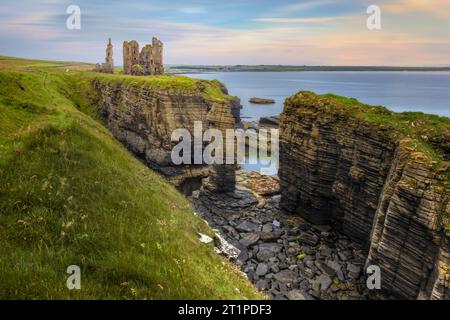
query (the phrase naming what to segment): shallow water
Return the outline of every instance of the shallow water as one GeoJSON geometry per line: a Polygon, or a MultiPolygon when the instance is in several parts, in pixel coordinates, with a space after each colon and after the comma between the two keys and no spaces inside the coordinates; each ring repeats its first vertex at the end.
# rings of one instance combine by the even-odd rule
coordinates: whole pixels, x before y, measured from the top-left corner
{"type": "Polygon", "coordinates": [[[261,157],[254,157],[247,155],[245,158],[245,163],[239,165],[244,171],[257,171],[265,175],[269,175],[273,176],[278,174],[278,163],[279,159],[273,158],[269,156],[264,157],[265,161],[260,161],[261,157]]]}

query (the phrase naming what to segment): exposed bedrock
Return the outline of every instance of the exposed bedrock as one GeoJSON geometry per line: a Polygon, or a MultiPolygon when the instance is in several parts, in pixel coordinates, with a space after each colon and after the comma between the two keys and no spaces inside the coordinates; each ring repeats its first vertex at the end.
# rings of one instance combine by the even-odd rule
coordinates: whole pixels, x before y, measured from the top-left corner
{"type": "Polygon", "coordinates": [[[237,174],[236,191],[218,194],[210,192],[202,188],[189,198],[193,203],[197,213],[204,218],[215,231],[218,238],[218,252],[233,260],[254,284],[260,290],[273,299],[307,300],[318,299],[383,299],[387,297],[367,289],[365,276],[362,272],[366,257],[366,253],[360,245],[329,226],[312,225],[300,217],[286,214],[279,210],[278,178],[270,176],[264,176],[256,172],[247,172],[240,170],[237,174]],[[227,250],[221,249],[223,240],[227,241],[227,250]]]}
{"type": "Polygon", "coordinates": [[[161,173],[184,193],[189,194],[200,186],[203,180],[210,189],[217,191],[234,189],[235,181],[235,165],[174,165],[171,160],[172,147],[179,142],[172,142],[171,137],[173,130],[183,128],[189,130],[193,136],[194,121],[202,121],[203,132],[209,128],[219,129],[224,132],[228,128],[234,128],[239,121],[239,110],[241,106],[238,99],[233,99],[227,95],[226,90],[217,83],[209,82],[207,86],[218,86],[217,90],[225,96],[219,99],[209,95],[203,82],[196,83],[197,88],[188,90],[163,88],[140,81],[127,83],[120,80],[112,80],[96,79],[92,81],[100,96],[100,113],[106,120],[109,128],[116,138],[120,141],[132,152],[145,161],[147,165],[161,173]]]}
{"type": "Polygon", "coordinates": [[[365,106],[353,100],[326,96],[320,96],[307,92],[300,92],[286,100],[280,127],[280,188],[282,196],[280,207],[293,214],[298,214],[315,223],[334,223],[348,236],[364,245],[368,251],[367,265],[378,265],[381,269],[382,289],[404,298],[449,299],[449,237],[445,230],[449,225],[448,187],[449,183],[448,149],[450,138],[450,122],[446,119],[437,120],[422,114],[408,120],[383,108],[365,106]],[[406,128],[396,126],[404,120],[406,128]],[[436,123],[438,130],[432,127],[436,123]]]}

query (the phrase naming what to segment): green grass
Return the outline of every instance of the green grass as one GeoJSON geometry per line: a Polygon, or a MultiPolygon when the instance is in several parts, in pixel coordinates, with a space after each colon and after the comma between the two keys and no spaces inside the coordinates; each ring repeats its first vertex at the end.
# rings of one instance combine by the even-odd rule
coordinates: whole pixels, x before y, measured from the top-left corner
{"type": "MultiPolygon", "coordinates": [[[[222,102],[226,102],[235,98],[223,93],[224,85],[217,80],[208,80],[198,79],[182,76],[171,76],[167,75],[155,76],[139,76],[123,75],[122,69],[115,68],[115,74],[105,74],[92,72],[94,65],[85,63],[37,60],[30,60],[12,57],[0,56],[0,71],[25,71],[42,72],[53,75],[55,77],[62,77],[62,76],[74,78],[81,82],[94,81],[92,80],[114,83],[117,85],[134,86],[139,87],[144,86],[171,91],[171,92],[193,94],[200,94],[210,100],[222,102]]],[[[73,89],[77,90],[76,85],[68,84],[73,89]]]]}
{"type": "Polygon", "coordinates": [[[438,135],[444,135],[450,133],[450,118],[436,115],[427,114],[420,112],[393,112],[382,106],[373,106],[361,103],[357,99],[344,97],[331,94],[325,94],[317,96],[321,98],[328,98],[330,101],[326,103],[338,108],[344,104],[345,108],[341,108],[341,111],[354,113],[353,115],[383,127],[385,126],[400,131],[401,135],[406,136],[417,137],[422,135],[427,132],[433,136],[438,135]],[[336,104],[336,101],[340,102],[342,105],[336,104]]]}
{"type": "MultiPolygon", "coordinates": [[[[389,110],[382,106],[374,106],[363,104],[354,98],[350,98],[329,94],[318,95],[307,91],[301,91],[289,98],[286,103],[297,103],[300,105],[310,105],[315,107],[319,112],[323,111],[330,115],[333,114],[351,120],[346,124],[357,126],[362,123],[370,124],[374,129],[385,132],[391,139],[398,140],[408,138],[414,141],[419,149],[437,161],[442,161],[447,156],[450,149],[450,118],[416,112],[407,112],[397,113],[389,110]]],[[[303,108],[298,110],[302,112],[303,108]]]]}
{"type": "MultiPolygon", "coordinates": [[[[213,235],[208,226],[196,216],[187,200],[160,177],[131,156],[112,136],[96,114],[95,105],[98,98],[90,83],[95,74],[83,72],[65,72],[40,66],[30,71],[22,71],[28,66],[22,60],[20,67],[10,66],[9,70],[0,72],[0,299],[247,299],[262,298],[248,281],[242,277],[235,267],[214,253],[211,246],[198,242],[197,232],[213,235]],[[67,267],[74,264],[81,266],[81,290],[66,289],[67,267]]],[[[168,84],[169,79],[161,78],[157,80],[135,80],[168,84]]],[[[135,82],[131,77],[124,81],[135,82]]],[[[116,76],[122,81],[124,76],[116,76]]]]}
{"type": "Polygon", "coordinates": [[[157,89],[161,89],[179,93],[196,94],[200,94],[208,99],[218,101],[228,101],[234,97],[224,94],[221,90],[221,84],[216,80],[211,81],[200,79],[196,79],[183,76],[171,76],[167,75],[155,76],[136,76],[113,74],[86,73],[85,76],[93,78],[97,81],[112,83],[119,85],[139,87],[144,86],[157,89]]]}
{"type": "Polygon", "coordinates": [[[0,56],[0,71],[23,70],[34,70],[46,68],[47,69],[59,69],[64,70],[69,69],[76,70],[89,70],[95,66],[92,64],[77,62],[52,61],[42,60],[34,60],[18,58],[14,57],[0,56]]]}

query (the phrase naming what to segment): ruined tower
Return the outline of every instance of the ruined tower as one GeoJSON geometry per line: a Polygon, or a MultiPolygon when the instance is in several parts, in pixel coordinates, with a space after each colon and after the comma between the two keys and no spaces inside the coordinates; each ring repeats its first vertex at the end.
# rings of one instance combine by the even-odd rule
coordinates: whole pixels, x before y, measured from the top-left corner
{"type": "Polygon", "coordinates": [[[106,70],[103,72],[112,73],[113,73],[114,68],[113,57],[113,47],[111,42],[111,38],[109,38],[109,41],[107,46],[106,53],[104,68],[106,70]]]}
{"type": "Polygon", "coordinates": [[[140,64],[144,70],[144,74],[149,74],[147,75],[155,74],[153,71],[153,50],[152,46],[148,44],[143,47],[141,51],[140,58],[140,64]]]}
{"type": "Polygon", "coordinates": [[[124,69],[124,74],[139,75],[159,75],[164,73],[163,60],[163,45],[161,41],[156,38],[152,38],[152,44],[145,45],[139,53],[139,44],[135,41],[125,41],[123,45],[124,69]]]}
{"type": "Polygon", "coordinates": [[[134,65],[138,65],[140,64],[139,45],[136,41],[132,40],[134,41],[124,41],[123,46],[123,62],[124,74],[133,74],[132,69],[134,65]]]}
{"type": "Polygon", "coordinates": [[[163,60],[163,43],[159,40],[153,36],[152,41],[152,48],[153,64],[152,62],[153,68],[153,74],[162,74],[164,73],[163,60]]]}
{"type": "Polygon", "coordinates": [[[105,62],[100,65],[101,64],[96,64],[95,71],[105,73],[114,73],[113,53],[113,47],[111,42],[111,38],[109,38],[109,41],[107,45],[106,51],[105,62]]]}

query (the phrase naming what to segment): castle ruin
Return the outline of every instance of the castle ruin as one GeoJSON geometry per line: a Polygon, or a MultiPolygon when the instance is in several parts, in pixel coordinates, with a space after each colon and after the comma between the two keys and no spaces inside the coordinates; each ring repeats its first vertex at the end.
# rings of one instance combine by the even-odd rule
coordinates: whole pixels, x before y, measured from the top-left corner
{"type": "Polygon", "coordinates": [[[131,75],[159,75],[164,73],[163,60],[163,43],[153,36],[152,43],[145,45],[139,53],[139,44],[135,41],[124,41],[123,46],[123,73],[131,75]]]}
{"type": "MultiPolygon", "coordinates": [[[[163,60],[163,43],[153,36],[152,40],[152,44],[148,44],[143,47],[141,51],[139,51],[139,45],[135,40],[129,41],[124,41],[123,46],[123,74],[132,75],[160,75],[164,73],[163,60]]],[[[105,73],[114,73],[113,54],[113,47],[111,41],[110,37],[106,50],[105,63],[100,64],[96,64],[94,71],[105,73]]]]}
{"type": "Polygon", "coordinates": [[[109,38],[109,41],[107,45],[106,52],[105,63],[100,64],[96,64],[95,71],[105,73],[114,73],[113,54],[113,47],[111,42],[111,38],[109,38]]]}

